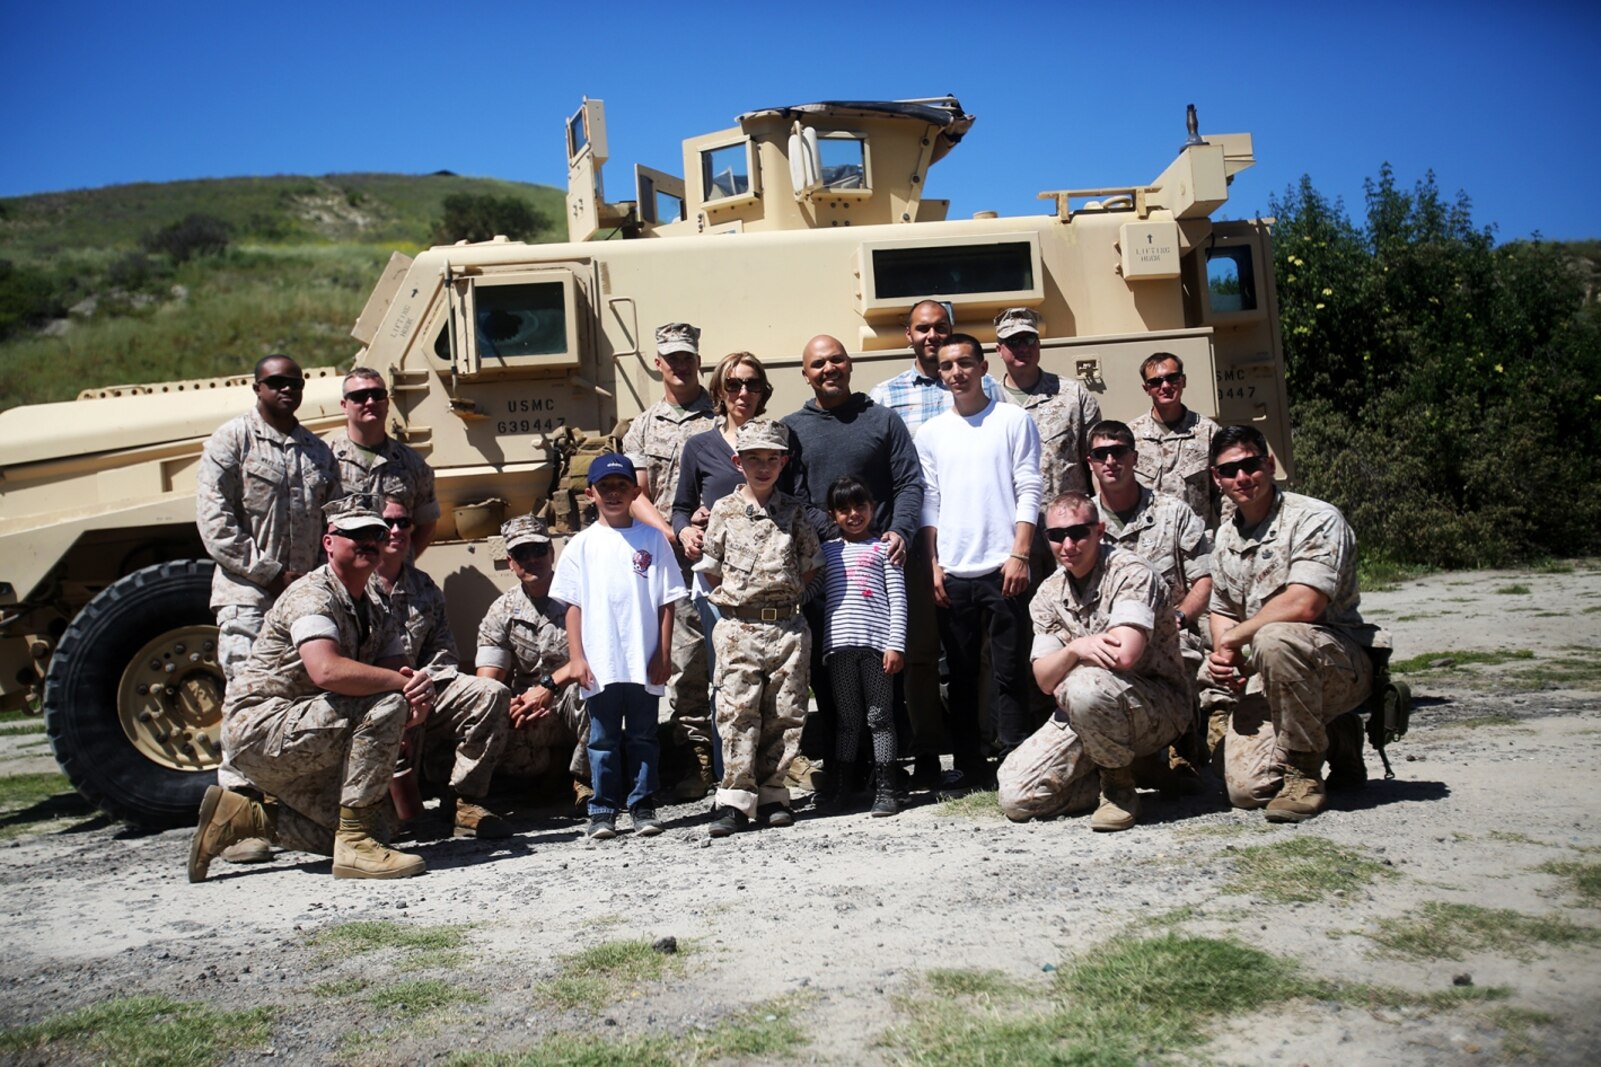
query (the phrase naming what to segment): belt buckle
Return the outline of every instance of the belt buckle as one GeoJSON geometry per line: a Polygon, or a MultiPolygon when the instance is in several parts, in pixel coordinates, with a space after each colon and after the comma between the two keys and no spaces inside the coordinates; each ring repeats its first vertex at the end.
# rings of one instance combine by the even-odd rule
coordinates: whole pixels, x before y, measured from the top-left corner
{"type": "Polygon", "coordinates": [[[764,622],[774,622],[779,621],[779,616],[778,609],[773,607],[764,607],[760,609],[760,620],[764,622]]]}

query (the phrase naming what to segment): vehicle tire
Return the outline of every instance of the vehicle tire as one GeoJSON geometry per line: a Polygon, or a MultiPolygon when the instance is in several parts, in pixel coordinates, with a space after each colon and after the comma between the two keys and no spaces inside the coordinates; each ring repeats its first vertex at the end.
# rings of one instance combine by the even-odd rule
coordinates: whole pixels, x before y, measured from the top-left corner
{"type": "Polygon", "coordinates": [[[183,560],[153,565],[126,575],[95,596],[72,620],[52,657],[45,681],[43,707],[47,733],[58,763],[79,793],[109,816],[145,828],[165,828],[193,821],[207,786],[215,783],[223,678],[216,661],[217,630],[209,602],[214,565],[209,561],[183,560]]]}

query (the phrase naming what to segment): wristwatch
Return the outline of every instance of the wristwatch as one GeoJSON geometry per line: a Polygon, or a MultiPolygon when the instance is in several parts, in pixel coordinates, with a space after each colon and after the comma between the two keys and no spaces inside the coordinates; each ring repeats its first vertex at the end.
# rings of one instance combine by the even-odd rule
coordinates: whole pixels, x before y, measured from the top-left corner
{"type": "Polygon", "coordinates": [[[557,685],[553,677],[552,673],[547,671],[538,677],[537,684],[553,693],[555,692],[557,685]]]}
{"type": "Polygon", "coordinates": [[[1186,627],[1189,621],[1187,616],[1183,609],[1175,609],[1175,619],[1179,628],[1182,629],[1186,627]]]}

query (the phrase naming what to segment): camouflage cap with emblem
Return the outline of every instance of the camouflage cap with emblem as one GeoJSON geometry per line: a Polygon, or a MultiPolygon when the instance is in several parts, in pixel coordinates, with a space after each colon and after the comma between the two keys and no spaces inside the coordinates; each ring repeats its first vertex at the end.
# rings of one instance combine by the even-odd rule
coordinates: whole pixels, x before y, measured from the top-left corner
{"type": "Polygon", "coordinates": [[[762,450],[789,451],[790,445],[788,428],[780,423],[765,419],[754,419],[741,426],[736,433],[735,451],[742,453],[747,451],[762,450]]]}
{"type": "Polygon", "coordinates": [[[375,495],[358,493],[346,495],[325,504],[323,510],[328,525],[334,529],[349,532],[366,528],[373,528],[388,531],[388,524],[381,514],[379,498],[375,495]]]}
{"type": "Polygon", "coordinates": [[[1040,316],[1030,308],[1016,307],[1004,310],[994,319],[997,340],[1003,340],[1020,333],[1040,334],[1040,316]]]}
{"type": "Polygon", "coordinates": [[[688,323],[670,323],[658,327],[655,332],[657,354],[664,356],[673,352],[685,352],[699,356],[698,343],[701,333],[700,329],[688,323]]]}
{"type": "Polygon", "coordinates": [[[540,543],[549,544],[551,540],[546,523],[541,519],[532,515],[521,515],[508,520],[500,526],[505,548],[509,551],[525,544],[540,543]]]}

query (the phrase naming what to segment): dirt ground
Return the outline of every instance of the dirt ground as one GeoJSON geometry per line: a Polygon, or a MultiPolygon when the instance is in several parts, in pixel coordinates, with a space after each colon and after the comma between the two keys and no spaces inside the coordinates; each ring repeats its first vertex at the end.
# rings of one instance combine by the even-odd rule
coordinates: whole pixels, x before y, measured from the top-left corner
{"type": "MultiPolygon", "coordinates": [[[[1364,595],[1365,613],[1392,630],[1417,701],[1410,735],[1392,746],[1393,781],[1369,750],[1370,785],[1301,827],[1274,827],[1212,794],[1169,801],[1147,793],[1143,824],[1126,834],[1092,835],[1083,817],[1010,825],[986,802],[921,799],[899,818],[801,817],[795,827],[709,840],[703,804],[664,809],[665,835],[589,844],[574,819],[523,812],[511,841],[425,843],[428,874],[402,883],[334,882],[325,859],[286,853],[263,867],[217,865],[204,885],[184,880],[188,831],[135,834],[54,801],[42,804],[0,848],[6,936],[0,951],[0,1060],[55,1063],[135,1059],[88,1024],[53,1042],[17,1028],[142,994],[222,1012],[269,1009],[256,1029],[202,1046],[197,1058],[149,1062],[416,1062],[526,1054],[529,1062],[591,1062],[953,1063],[1030,1061],[1089,1047],[1087,1062],[1120,1062],[1115,1040],[1103,1048],[1071,1027],[1096,1015],[1075,965],[1136,942],[1243,945],[1246,970],[1282,962],[1285,975],[1263,995],[1180,987],[1182,1035],[1140,1037],[1157,1008],[1133,1004],[1128,1062],[1173,1055],[1178,1062],[1289,1064],[1595,1063],[1601,1056],[1601,831],[1595,769],[1601,758],[1601,563],[1583,562],[1535,571],[1439,574],[1364,595]],[[677,954],[628,949],[673,936],[677,954]],[[1298,891],[1296,857],[1311,857],[1311,879],[1298,891]],[[611,971],[607,952],[634,962],[611,971]]],[[[53,769],[38,733],[0,733],[0,776],[53,769]]]]}

